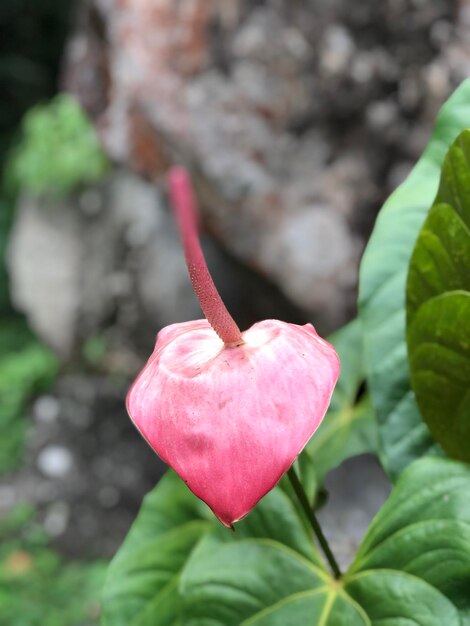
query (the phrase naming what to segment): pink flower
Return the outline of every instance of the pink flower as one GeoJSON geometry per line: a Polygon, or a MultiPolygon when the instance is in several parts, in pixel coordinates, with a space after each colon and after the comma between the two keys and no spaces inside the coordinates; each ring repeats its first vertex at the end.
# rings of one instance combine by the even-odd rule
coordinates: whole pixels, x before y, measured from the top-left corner
{"type": "Polygon", "coordinates": [[[267,320],[256,324],[244,332],[240,331],[223,304],[208,271],[198,240],[195,204],[188,175],[182,168],[174,168],[169,177],[171,194],[181,233],[191,280],[207,319],[171,325],[160,332],[152,355],[130,390],[127,399],[128,411],[135,425],[156,453],[178,473],[195,495],[205,501],[224,525],[229,526],[244,517],[266,493],[272,489],[295,460],[320,424],[327,410],[340,370],[339,359],[333,347],[318,336],[311,324],[301,326],[274,320],[267,320]]]}

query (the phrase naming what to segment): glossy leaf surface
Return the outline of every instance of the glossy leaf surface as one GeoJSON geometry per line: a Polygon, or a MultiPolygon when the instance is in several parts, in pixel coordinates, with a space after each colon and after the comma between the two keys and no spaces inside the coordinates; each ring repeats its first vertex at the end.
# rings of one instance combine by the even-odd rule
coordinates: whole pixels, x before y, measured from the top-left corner
{"type": "Polygon", "coordinates": [[[420,233],[411,260],[407,286],[407,336],[411,381],[420,410],[434,437],[442,446],[449,456],[470,462],[470,343],[470,131],[463,131],[449,151],[444,162],[438,194],[420,233]]]}
{"type": "Polygon", "coordinates": [[[238,525],[235,533],[223,528],[173,473],[168,474],[147,499],[123,547],[110,567],[105,588],[104,626],[234,626],[239,624],[325,626],[408,626],[462,626],[470,623],[470,468],[466,465],[445,459],[426,458],[413,464],[401,477],[388,500],[373,522],[350,569],[340,581],[333,580],[321,562],[308,532],[283,491],[278,488],[264,498],[249,517],[238,525]]]}
{"type": "Polygon", "coordinates": [[[354,577],[360,572],[381,569],[393,569],[419,578],[447,597],[459,610],[463,623],[467,624],[470,617],[470,497],[470,466],[446,459],[426,458],[412,464],[402,475],[388,500],[371,525],[348,575],[354,577]]]}
{"type": "Polygon", "coordinates": [[[363,323],[365,356],[370,392],[380,425],[381,459],[393,481],[409,463],[425,454],[440,454],[440,448],[434,441],[420,414],[410,382],[407,358],[405,300],[408,267],[417,237],[438,190],[440,172],[447,150],[460,132],[468,125],[470,118],[470,81],[466,81],[453,95],[441,110],[429,145],[409,177],[390,198],[381,211],[363,259],[360,272],[360,316],[363,323]]]}
{"type": "Polygon", "coordinates": [[[107,626],[164,626],[174,624],[182,609],[182,600],[180,592],[181,574],[194,550],[210,536],[217,553],[226,544],[237,544],[247,540],[263,542],[267,540],[295,555],[296,562],[307,563],[321,574],[323,567],[317,550],[303,520],[299,516],[286,494],[279,487],[269,493],[249,516],[237,525],[235,533],[223,528],[206,505],[196,498],[173,472],[168,472],[162,479],[159,484],[146,498],[140,512],[123,545],[110,565],[104,591],[104,616],[103,623],[107,626]]]}

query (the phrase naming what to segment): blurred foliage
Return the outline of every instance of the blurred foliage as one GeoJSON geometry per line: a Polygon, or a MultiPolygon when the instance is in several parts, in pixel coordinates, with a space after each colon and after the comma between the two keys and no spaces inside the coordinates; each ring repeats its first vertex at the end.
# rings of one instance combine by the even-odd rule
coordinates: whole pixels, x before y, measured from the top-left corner
{"type": "MultiPolygon", "coordinates": [[[[96,172],[104,168],[102,155],[90,126],[76,103],[63,95],[54,99],[50,106],[37,104],[51,99],[56,92],[62,52],[69,30],[69,21],[76,3],[71,0],[0,0],[0,175],[3,182],[0,199],[0,432],[0,473],[14,469],[21,460],[27,426],[24,411],[32,396],[45,390],[55,377],[59,365],[54,355],[37,341],[22,319],[13,316],[8,293],[8,278],[4,260],[9,233],[13,219],[17,190],[26,188],[35,191],[66,191],[80,182],[92,180],[96,172]],[[11,149],[20,137],[20,122],[25,114],[23,141],[14,149],[7,174],[5,165],[11,149]]],[[[99,597],[105,571],[104,561],[67,563],[48,546],[48,536],[37,521],[32,506],[17,506],[5,519],[0,519],[0,625],[8,626],[95,626],[99,620],[99,597]]]]}
{"type": "Polygon", "coordinates": [[[60,94],[47,104],[34,106],[26,115],[22,124],[22,141],[13,151],[11,161],[7,171],[8,177],[13,183],[14,188],[40,194],[46,192],[53,195],[64,195],[74,190],[78,185],[95,182],[102,177],[108,166],[107,160],[100,146],[94,129],[87,116],[75,99],[67,94],[60,94]]]}
{"type": "Polygon", "coordinates": [[[67,562],[48,546],[48,538],[40,524],[36,521],[34,508],[28,505],[17,505],[6,518],[0,521],[0,624],[11,626],[91,626],[98,624],[100,611],[99,598],[106,567],[105,561],[83,562],[67,562]]]}
{"type": "Polygon", "coordinates": [[[54,355],[37,341],[22,320],[17,319],[4,320],[0,321],[0,430],[2,434],[0,441],[0,474],[16,467],[21,460],[27,424],[24,414],[24,410],[27,403],[33,395],[44,390],[51,384],[58,370],[58,362],[54,355]]]}
{"type": "Polygon", "coordinates": [[[99,368],[103,361],[108,351],[108,342],[104,337],[96,336],[88,338],[85,342],[82,349],[82,355],[84,360],[87,365],[93,368],[99,368]]]}

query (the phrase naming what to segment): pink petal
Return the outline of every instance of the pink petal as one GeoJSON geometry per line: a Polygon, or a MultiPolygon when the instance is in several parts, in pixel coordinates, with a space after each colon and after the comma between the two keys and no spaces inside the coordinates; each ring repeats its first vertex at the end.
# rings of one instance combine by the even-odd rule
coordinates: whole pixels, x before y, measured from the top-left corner
{"type": "Polygon", "coordinates": [[[133,422],[156,453],[176,471],[196,495],[208,504],[224,525],[229,526],[244,517],[263,496],[274,487],[302,450],[320,424],[327,410],[340,370],[339,359],[333,347],[319,337],[311,325],[300,326],[272,320],[260,322],[242,334],[244,345],[227,348],[206,320],[171,325],[159,333],[154,352],[128,394],[127,407],[133,422]]]}

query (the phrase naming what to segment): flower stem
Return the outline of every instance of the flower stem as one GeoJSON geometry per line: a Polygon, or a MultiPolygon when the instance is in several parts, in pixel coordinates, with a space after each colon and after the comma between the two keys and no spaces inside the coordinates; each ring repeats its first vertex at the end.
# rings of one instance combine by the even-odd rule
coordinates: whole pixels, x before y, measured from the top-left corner
{"type": "Polygon", "coordinates": [[[326,558],[336,579],[341,578],[341,572],[334,556],[312,508],[311,507],[308,498],[302,485],[292,465],[287,474],[290,482],[299,502],[306,514],[310,524],[314,532],[326,558]]]}
{"type": "Polygon", "coordinates": [[[243,344],[240,330],[226,308],[220,296],[209,272],[200,244],[198,233],[198,212],[189,174],[183,167],[173,167],[170,171],[168,177],[171,200],[178,224],[190,277],[193,288],[208,322],[227,346],[234,346],[243,344]]]}

